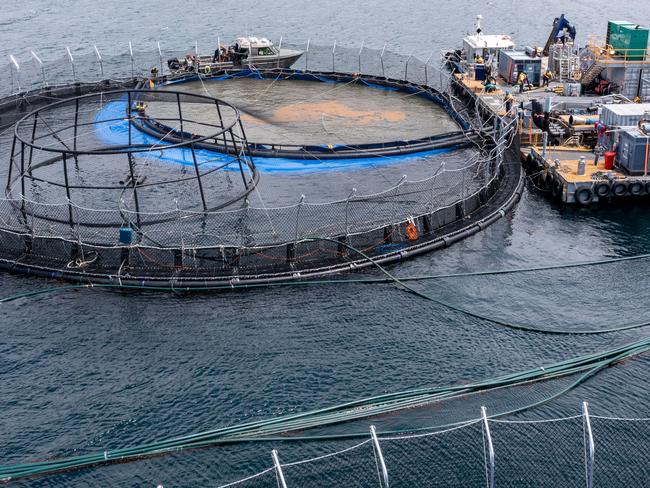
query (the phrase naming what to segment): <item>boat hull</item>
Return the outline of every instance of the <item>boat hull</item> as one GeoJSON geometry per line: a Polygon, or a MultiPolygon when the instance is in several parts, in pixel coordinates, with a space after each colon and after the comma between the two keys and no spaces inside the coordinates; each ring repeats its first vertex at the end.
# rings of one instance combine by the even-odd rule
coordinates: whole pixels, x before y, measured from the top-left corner
{"type": "Polygon", "coordinates": [[[303,51],[298,51],[282,50],[278,56],[252,56],[242,61],[242,65],[253,68],[261,69],[278,68],[289,68],[303,55],[303,51]]]}

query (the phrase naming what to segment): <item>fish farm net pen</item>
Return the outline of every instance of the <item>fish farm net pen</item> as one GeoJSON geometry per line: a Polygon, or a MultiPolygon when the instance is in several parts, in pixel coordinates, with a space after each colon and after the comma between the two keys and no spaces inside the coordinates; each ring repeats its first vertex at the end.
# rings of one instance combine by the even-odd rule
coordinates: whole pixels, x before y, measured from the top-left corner
{"type": "MultiPolygon", "coordinates": [[[[155,91],[141,89],[148,83],[143,69],[135,77],[127,72],[94,82],[67,81],[66,62],[53,71],[63,76],[47,76],[48,84],[56,78],[62,84],[41,87],[41,69],[31,74],[28,68],[21,74],[34,89],[0,101],[0,123],[18,122],[9,166],[8,197],[0,202],[2,252],[0,266],[12,271],[85,283],[180,288],[217,289],[221,285],[319,278],[371,265],[364,258],[350,259],[347,251],[356,247],[388,264],[453,244],[499,220],[519,201],[524,181],[514,137],[516,121],[492,116],[478,124],[472,114],[478,106],[466,106],[449,91],[451,76],[413,57],[406,58],[383,50],[338,48],[332,60],[331,50],[312,45],[308,60],[294,69],[235,70],[205,74],[164,75],[155,79],[155,91]],[[208,83],[222,83],[221,79],[267,81],[266,91],[285,83],[305,83],[331,90],[349,87],[400,94],[402,104],[408,96],[441,108],[460,130],[419,139],[356,145],[341,141],[327,146],[256,144],[248,138],[236,107],[210,97],[208,83]],[[322,165],[328,157],[373,155],[379,161],[432,149],[453,151],[463,146],[477,151],[457,168],[440,166],[433,176],[417,180],[403,179],[398,185],[325,203],[300,202],[282,207],[266,205],[260,191],[256,155],[269,153],[313,159],[322,165]],[[95,186],[55,181],[50,174],[60,166],[66,175],[73,159],[79,168],[94,167],[89,155],[101,163],[112,154],[111,161],[132,174],[120,180],[121,187],[100,180],[95,186]],[[148,168],[156,157],[172,157],[172,150],[183,150],[196,175],[154,182],[148,168]],[[145,196],[157,189],[155,185],[198,185],[188,193],[193,199],[167,211],[154,209],[145,196]],[[229,197],[214,201],[214,195],[221,195],[225,170],[238,166],[243,184],[229,197]],[[114,133],[117,128],[125,139],[122,144],[97,148],[93,139],[85,140],[89,132],[114,133]],[[198,120],[203,130],[184,105],[215,104],[213,121],[198,120]],[[117,208],[96,208],[97,193],[119,192],[117,208]],[[221,167],[205,170],[204,151],[229,154],[221,167]],[[176,90],[198,82],[200,93],[181,93],[176,90]],[[41,190],[37,199],[26,196],[34,184],[41,190]],[[261,200],[262,206],[249,205],[249,196],[261,200]],[[146,167],[139,167],[138,154],[144,154],[146,167]],[[159,113],[161,107],[172,107],[171,115],[159,113]],[[98,119],[85,120],[97,110],[98,119]]],[[[89,59],[77,58],[76,73],[95,74],[97,68],[120,67],[105,56],[100,67],[94,54],[89,59]]],[[[103,171],[92,171],[93,178],[103,171]]]]}
{"type": "MultiPolygon", "coordinates": [[[[317,280],[276,282],[260,284],[242,284],[234,283],[230,285],[212,286],[201,288],[184,288],[141,286],[89,284],[71,285],[63,285],[29,290],[0,298],[0,303],[6,303],[17,300],[45,294],[64,292],[69,290],[98,288],[116,289],[170,292],[194,292],[260,288],[312,286],[350,284],[382,284],[393,283],[395,279],[387,278],[341,278],[330,280],[317,280]]],[[[644,260],[650,258],[650,254],[645,253],[635,255],[587,261],[580,261],[542,266],[537,266],[494,270],[428,275],[413,275],[396,277],[403,282],[437,280],[441,279],[486,276],[491,276],[534,272],[604,265],[629,261],[644,260]]]]}
{"type": "MultiPolygon", "coordinates": [[[[16,73],[18,91],[0,100],[0,126],[14,129],[7,179],[6,198],[0,200],[0,262],[5,269],[83,283],[26,292],[3,298],[1,302],[79,288],[183,292],[255,288],[263,286],[301,286],[355,283],[394,284],[422,299],[487,323],[527,332],[567,335],[604,334],[645,327],[650,323],[630,324],[599,330],[517,324],[484,315],[441,300],[408,284],[420,280],[541,271],[645,259],[649,254],[561,265],[441,275],[397,277],[385,265],[449,245],[482,230],[514,208],[523,190],[524,179],[516,134],[518,119],[491,115],[480,120],[478,100],[464,102],[452,94],[452,79],[419,60],[383,51],[314,47],[295,69],[240,69],[201,74],[165,74],[161,50],[152,55],[100,56],[75,61],[36,64],[16,73]],[[341,139],[323,117],[319,121],[328,139],[312,145],[291,140],[266,145],[251,139],[242,119],[264,115],[211,96],[207,83],[234,82],[267,83],[265,93],[283,83],[310,83],[320,89],[319,98],[335,89],[378,89],[399,94],[399,102],[416,99],[444,112],[457,130],[404,141],[396,135],[389,140],[354,143],[341,139]],[[404,178],[360,194],[316,204],[304,199],[288,205],[266,205],[258,187],[262,157],[272,155],[323,164],[345,158],[373,157],[378,162],[411,154],[451,152],[462,147],[474,152],[452,169],[441,164],[433,175],[414,180],[404,178]],[[179,184],[185,203],[150,201],[147,191],[179,184]],[[376,267],[386,278],[322,279],[334,273],[376,267]],[[103,178],[89,183],[75,181],[80,168],[103,178]],[[146,173],[159,161],[176,162],[157,173],[146,173]],[[196,118],[187,107],[201,107],[211,118],[196,118]],[[149,79],[148,68],[160,61],[160,76],[149,79]],[[201,93],[179,91],[199,81],[201,93]],[[44,201],[29,197],[34,188],[46,197],[44,201]],[[114,175],[104,176],[100,170],[118,167],[114,175]],[[255,195],[262,203],[256,207],[248,201],[255,195]],[[97,200],[114,206],[97,208],[97,200]],[[182,177],[168,169],[183,169],[182,177]]],[[[361,439],[365,441],[334,454],[348,454],[369,446],[388,487],[388,475],[379,444],[480,428],[489,440],[489,428],[499,426],[494,419],[538,407],[579,386],[605,368],[650,351],[650,337],[624,346],[470,384],[415,389],[369,397],[311,411],[233,425],[123,448],[42,461],[0,466],[0,480],[6,481],[123,462],[225,444],[361,439]],[[420,428],[374,431],[370,442],[367,432],[304,435],[301,431],[339,424],[541,382],[562,381],[559,387],[515,406],[510,404],[473,419],[420,428]]],[[[246,479],[271,475],[330,458],[322,457],[282,464],[274,453],[275,467],[246,479]]],[[[494,475],[494,464],[485,467],[494,475]]]]}
{"type": "MultiPolygon", "coordinates": [[[[476,383],[446,387],[424,388],[371,397],[326,408],[264,420],[250,422],[127,448],[109,450],[98,453],[47,461],[0,466],[0,480],[9,481],[22,478],[44,475],[101,465],[131,461],[178,451],[231,443],[252,442],[347,439],[363,437],[368,433],[353,433],[325,436],[273,437],[278,434],[369,418],[379,415],[436,402],[477,392],[485,392],[498,388],[510,387],[578,373],[579,377],[560,391],[528,405],[491,414],[490,418],[505,416],[531,409],[549,401],[580,385],[603,369],[625,359],[640,355],[650,350],[650,339],[645,339],[606,351],[575,358],[543,367],[504,376],[476,383]]],[[[462,425],[468,421],[431,427],[422,430],[442,429],[462,425]]],[[[415,431],[407,429],[385,432],[381,435],[391,435],[415,431]]]]}

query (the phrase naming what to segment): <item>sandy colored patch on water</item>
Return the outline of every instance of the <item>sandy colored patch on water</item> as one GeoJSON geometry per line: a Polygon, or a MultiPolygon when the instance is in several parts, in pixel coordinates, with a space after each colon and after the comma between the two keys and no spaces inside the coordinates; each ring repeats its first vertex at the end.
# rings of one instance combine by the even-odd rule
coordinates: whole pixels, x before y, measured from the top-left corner
{"type": "Polygon", "coordinates": [[[366,125],[377,122],[396,122],[406,119],[406,113],[399,111],[357,111],[338,101],[324,101],[315,103],[298,103],[289,105],[276,110],[274,114],[274,118],[281,122],[290,122],[313,121],[320,120],[323,115],[347,119],[354,119],[355,123],[366,125]]]}
{"type": "MultiPolygon", "coordinates": [[[[315,103],[297,103],[285,106],[280,108],[275,111],[268,121],[278,123],[301,122],[314,122],[320,120],[323,116],[352,121],[356,125],[366,125],[387,122],[393,123],[403,121],[406,117],[406,113],[402,111],[357,111],[342,103],[337,101],[323,101],[315,103]]],[[[268,123],[264,120],[248,114],[242,114],[241,117],[243,121],[260,125],[268,123]]]]}

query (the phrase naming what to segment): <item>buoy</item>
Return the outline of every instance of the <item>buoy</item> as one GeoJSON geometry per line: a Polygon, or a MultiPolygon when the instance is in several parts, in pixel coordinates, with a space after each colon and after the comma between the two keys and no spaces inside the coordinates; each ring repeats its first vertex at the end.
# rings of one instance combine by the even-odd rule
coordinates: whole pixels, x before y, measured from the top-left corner
{"type": "Polygon", "coordinates": [[[417,228],[413,222],[409,222],[406,227],[406,235],[409,241],[414,241],[418,239],[418,232],[417,228]]]}

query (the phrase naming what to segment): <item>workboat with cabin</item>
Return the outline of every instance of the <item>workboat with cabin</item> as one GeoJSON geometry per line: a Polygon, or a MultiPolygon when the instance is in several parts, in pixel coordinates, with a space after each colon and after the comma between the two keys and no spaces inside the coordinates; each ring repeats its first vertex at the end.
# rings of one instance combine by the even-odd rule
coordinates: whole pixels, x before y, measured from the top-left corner
{"type": "Polygon", "coordinates": [[[238,37],[229,47],[219,44],[212,55],[199,55],[195,52],[188,54],[183,58],[168,59],[168,67],[174,73],[193,72],[197,71],[204,74],[225,69],[240,68],[268,69],[277,68],[289,68],[303,55],[303,51],[288,49],[277,47],[268,38],[249,37],[238,37]]]}

